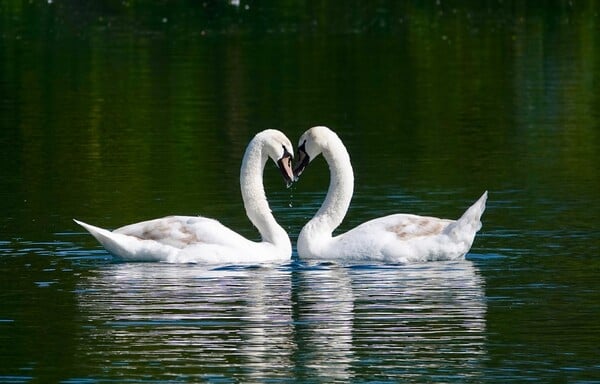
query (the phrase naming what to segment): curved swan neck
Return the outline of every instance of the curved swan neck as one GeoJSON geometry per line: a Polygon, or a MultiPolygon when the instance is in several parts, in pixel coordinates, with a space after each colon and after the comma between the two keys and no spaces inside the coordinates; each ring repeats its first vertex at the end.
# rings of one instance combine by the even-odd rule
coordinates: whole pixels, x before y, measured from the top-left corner
{"type": "Polygon", "coordinates": [[[317,232],[331,234],[342,222],[346,214],[350,204],[353,193],[354,177],[349,154],[346,148],[338,137],[334,134],[329,138],[328,143],[323,149],[322,153],[329,167],[330,173],[330,182],[326,198],[318,211],[309,223],[317,232]]]}
{"type": "Polygon", "coordinates": [[[255,138],[247,147],[242,163],[240,173],[240,183],[242,196],[247,216],[260,233],[263,241],[271,243],[278,247],[289,247],[291,253],[291,243],[289,237],[285,231],[276,221],[272,213],[266,197],[263,181],[263,172],[269,157],[264,149],[264,140],[258,140],[255,138]]]}

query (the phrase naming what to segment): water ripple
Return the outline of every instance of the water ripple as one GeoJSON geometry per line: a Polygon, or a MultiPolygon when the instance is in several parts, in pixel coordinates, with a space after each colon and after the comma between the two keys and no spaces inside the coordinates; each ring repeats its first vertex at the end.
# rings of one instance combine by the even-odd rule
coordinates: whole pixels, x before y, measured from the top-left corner
{"type": "Polygon", "coordinates": [[[371,266],[345,267],[333,264],[313,266],[300,264],[299,267],[214,269],[156,264],[110,264],[82,278],[76,290],[82,327],[79,356],[90,366],[103,367],[97,371],[97,377],[134,377],[131,367],[141,367],[155,378],[168,379],[166,372],[189,372],[189,376],[175,380],[205,380],[207,375],[214,380],[220,374],[243,381],[286,380],[292,377],[319,377],[343,382],[364,375],[385,381],[398,379],[406,375],[406,370],[427,369],[429,373],[475,375],[485,351],[484,342],[486,308],[481,279],[470,261],[438,263],[408,267],[371,266]]]}

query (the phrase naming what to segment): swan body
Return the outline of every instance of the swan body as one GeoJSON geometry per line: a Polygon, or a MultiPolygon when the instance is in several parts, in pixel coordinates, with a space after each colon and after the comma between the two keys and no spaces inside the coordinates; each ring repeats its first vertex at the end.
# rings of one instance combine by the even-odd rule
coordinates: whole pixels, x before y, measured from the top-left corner
{"type": "Polygon", "coordinates": [[[284,229],[277,223],[270,210],[265,193],[262,178],[264,168],[269,158],[277,163],[288,186],[293,181],[293,172],[291,168],[293,150],[290,140],[278,130],[266,130],[257,134],[248,145],[241,165],[240,182],[245,209],[248,217],[261,234],[262,242],[255,242],[247,239],[214,219],[198,216],[171,216],[132,224],[111,231],[75,220],[101,243],[106,250],[118,258],[127,261],[157,261],[212,264],[246,264],[272,262],[285,262],[291,258],[292,249],[289,237],[284,229]]]}
{"type": "Polygon", "coordinates": [[[353,192],[354,177],[349,155],[343,143],[335,133],[326,127],[313,127],[304,133],[299,140],[298,155],[298,163],[294,171],[296,180],[311,161],[322,153],[330,168],[330,185],[324,202],[313,218],[304,226],[299,235],[297,245],[298,254],[301,258],[310,259],[349,261],[374,261],[394,263],[402,263],[438,260],[448,260],[462,258],[470,249],[477,232],[481,227],[481,216],[485,209],[487,191],[457,220],[452,220],[406,214],[395,214],[371,220],[359,225],[345,233],[335,236],[331,234],[341,223],[349,207],[353,192]]]}

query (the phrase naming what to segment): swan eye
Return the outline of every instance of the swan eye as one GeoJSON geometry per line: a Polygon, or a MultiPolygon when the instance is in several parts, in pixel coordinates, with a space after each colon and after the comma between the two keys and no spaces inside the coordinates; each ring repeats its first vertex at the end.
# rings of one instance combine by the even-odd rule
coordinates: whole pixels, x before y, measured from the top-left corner
{"type": "Polygon", "coordinates": [[[306,155],[306,140],[304,140],[301,145],[298,146],[298,153],[305,153],[306,155]]]}
{"type": "Polygon", "coordinates": [[[282,159],[285,158],[291,159],[292,157],[291,153],[289,152],[285,146],[286,145],[282,145],[283,149],[283,155],[281,157],[282,159]]]}

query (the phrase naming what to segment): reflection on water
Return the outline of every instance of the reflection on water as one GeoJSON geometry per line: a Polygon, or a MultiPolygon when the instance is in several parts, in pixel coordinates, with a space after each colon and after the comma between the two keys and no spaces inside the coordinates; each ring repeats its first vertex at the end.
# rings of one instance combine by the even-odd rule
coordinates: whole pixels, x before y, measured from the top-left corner
{"type": "Polygon", "coordinates": [[[486,310],[482,279],[469,261],[398,267],[367,267],[345,268],[333,266],[323,269],[302,271],[298,291],[300,305],[299,318],[305,340],[313,348],[305,348],[308,364],[325,377],[335,377],[343,381],[355,378],[386,380],[404,380],[412,376],[420,377],[426,372],[431,377],[440,375],[449,379],[471,378],[481,375],[481,365],[485,358],[485,318],[486,310]]]}
{"type": "Polygon", "coordinates": [[[129,377],[132,367],[144,367],[145,372],[153,377],[167,379],[172,372],[177,372],[181,379],[191,375],[262,377],[267,374],[279,376],[270,366],[291,366],[293,328],[290,302],[291,290],[289,270],[268,269],[235,269],[209,270],[188,266],[174,266],[143,264],[119,264],[103,270],[81,281],[78,297],[82,321],[86,326],[81,342],[81,355],[99,370],[94,375],[113,377],[129,377]]]}
{"type": "Polygon", "coordinates": [[[297,327],[299,339],[304,347],[301,352],[301,363],[309,370],[310,376],[327,377],[347,383],[352,376],[352,368],[355,357],[353,345],[353,328],[355,309],[355,297],[352,287],[352,282],[347,269],[334,266],[321,268],[305,269],[298,272],[297,285],[297,327]]]}
{"type": "Polygon", "coordinates": [[[485,305],[482,280],[470,261],[396,267],[346,267],[334,265],[296,266],[277,268],[228,268],[209,270],[198,267],[148,264],[122,264],[110,265],[81,280],[77,290],[81,329],[78,354],[88,368],[89,378],[135,378],[143,374],[154,378],[174,380],[227,377],[245,381],[263,381],[269,379],[325,378],[342,382],[361,377],[392,381],[425,373],[452,378],[473,378],[481,374],[481,365],[485,357],[485,305]]]}

